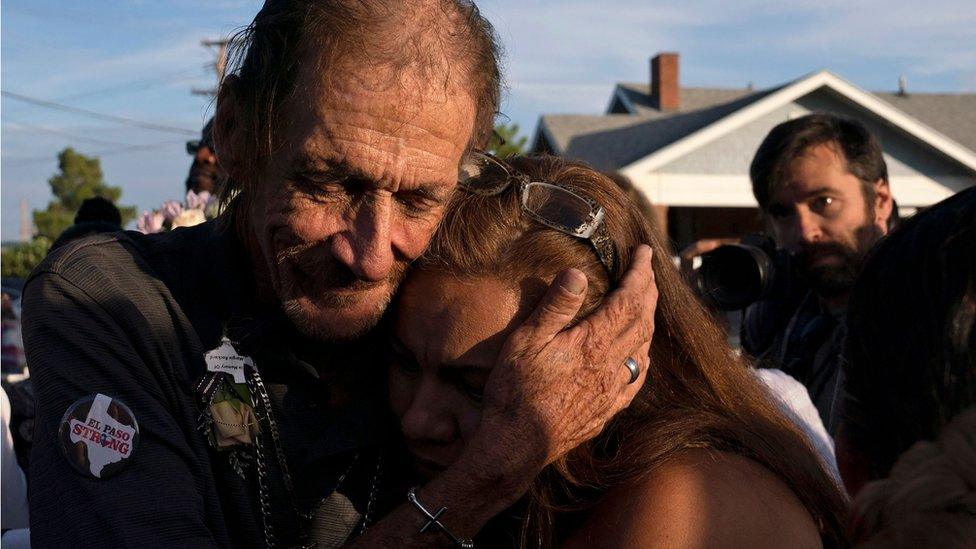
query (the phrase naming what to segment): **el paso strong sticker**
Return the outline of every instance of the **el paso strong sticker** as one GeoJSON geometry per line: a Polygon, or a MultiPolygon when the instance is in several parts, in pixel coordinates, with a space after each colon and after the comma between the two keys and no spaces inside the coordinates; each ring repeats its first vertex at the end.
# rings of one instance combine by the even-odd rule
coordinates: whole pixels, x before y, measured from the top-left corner
{"type": "Polygon", "coordinates": [[[139,430],[136,419],[129,408],[121,401],[101,394],[83,397],[70,406],[61,420],[58,436],[62,450],[68,462],[78,473],[92,478],[103,479],[114,475],[124,469],[133,456],[135,449],[138,444],[139,430]]]}

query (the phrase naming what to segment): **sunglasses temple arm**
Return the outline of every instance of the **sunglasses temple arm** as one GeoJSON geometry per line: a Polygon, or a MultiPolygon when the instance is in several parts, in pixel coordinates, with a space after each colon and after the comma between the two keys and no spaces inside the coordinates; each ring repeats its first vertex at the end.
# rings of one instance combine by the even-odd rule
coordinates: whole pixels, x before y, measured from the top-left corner
{"type": "Polygon", "coordinates": [[[610,238],[605,222],[601,222],[594,233],[589,238],[590,242],[611,279],[613,281],[613,276],[617,269],[617,259],[612,240],[610,238]]]}

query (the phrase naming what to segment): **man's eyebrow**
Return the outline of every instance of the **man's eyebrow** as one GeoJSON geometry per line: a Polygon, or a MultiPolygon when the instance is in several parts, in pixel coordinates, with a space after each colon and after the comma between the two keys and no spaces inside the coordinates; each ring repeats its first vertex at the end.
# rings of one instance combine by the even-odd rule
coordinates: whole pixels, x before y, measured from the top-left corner
{"type": "Polygon", "coordinates": [[[811,197],[823,194],[835,194],[838,192],[835,188],[827,186],[822,186],[806,192],[803,196],[803,199],[807,199],[811,197]]]}
{"type": "Polygon", "coordinates": [[[417,197],[426,200],[434,202],[444,202],[451,192],[445,190],[443,185],[422,185],[418,187],[409,189],[401,189],[398,194],[417,197]]]}
{"type": "Polygon", "coordinates": [[[333,161],[308,154],[301,154],[293,160],[290,171],[293,174],[299,176],[313,176],[319,178],[323,178],[327,177],[331,179],[340,180],[350,179],[356,175],[344,162],[338,161],[333,161]]]}
{"type": "MultiPolygon", "coordinates": [[[[340,160],[332,160],[307,154],[301,154],[294,160],[291,175],[298,176],[314,179],[324,179],[340,182],[346,181],[371,182],[372,180],[363,173],[340,160]]],[[[426,200],[443,203],[450,194],[451,189],[445,190],[445,185],[427,183],[408,189],[399,189],[398,194],[413,196],[426,200]]]]}

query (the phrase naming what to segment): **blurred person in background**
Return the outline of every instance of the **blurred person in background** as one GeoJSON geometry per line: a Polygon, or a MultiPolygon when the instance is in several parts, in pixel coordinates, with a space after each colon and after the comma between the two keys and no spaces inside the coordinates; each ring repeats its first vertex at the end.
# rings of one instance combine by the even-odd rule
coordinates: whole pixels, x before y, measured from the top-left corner
{"type": "Polygon", "coordinates": [[[851,293],[843,366],[846,375],[841,405],[842,422],[837,437],[838,463],[849,493],[856,496],[851,523],[855,541],[871,547],[976,547],[976,292],[976,188],[970,188],[906,220],[871,253],[851,293]]]}
{"type": "Polygon", "coordinates": [[[51,250],[56,249],[71,241],[94,234],[115,232],[123,230],[120,210],[112,202],[105,198],[97,196],[83,201],[74,219],[74,224],[66,229],[55,241],[51,246],[51,250]]]}
{"type": "Polygon", "coordinates": [[[198,193],[206,191],[216,196],[220,184],[226,176],[217,159],[214,148],[213,133],[213,117],[203,127],[200,140],[188,141],[186,145],[186,152],[193,157],[185,184],[186,190],[198,193]]]}
{"type": "Polygon", "coordinates": [[[20,314],[18,303],[20,297],[18,289],[5,287],[0,297],[2,301],[2,308],[0,314],[0,332],[2,339],[0,350],[2,354],[2,376],[22,374],[26,365],[24,355],[20,314]]]}
{"type": "Polygon", "coordinates": [[[18,463],[10,430],[11,408],[6,391],[0,388],[0,469],[2,476],[0,483],[0,527],[2,538],[0,542],[4,548],[30,547],[27,491],[27,482],[22,470],[18,463]]]}

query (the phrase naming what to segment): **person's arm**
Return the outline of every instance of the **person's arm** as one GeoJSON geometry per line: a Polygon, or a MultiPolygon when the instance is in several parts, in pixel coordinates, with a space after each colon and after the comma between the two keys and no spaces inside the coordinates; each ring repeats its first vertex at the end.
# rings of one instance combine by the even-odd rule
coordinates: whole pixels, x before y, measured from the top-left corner
{"type": "MultiPolygon", "coordinates": [[[[471,539],[491,517],[518,501],[545,466],[597,434],[614,415],[627,406],[643,384],[647,372],[657,298],[650,248],[642,245],[619,288],[609,295],[599,310],[570,329],[563,331],[580,308],[587,285],[584,274],[573,269],[559,275],[533,314],[511,334],[487,383],[480,426],[459,460],[438,477],[416,491],[418,499],[432,512],[448,507],[440,519],[457,537],[471,539]],[[630,376],[623,363],[630,356],[640,363],[640,377],[634,384],[627,384],[630,376]]],[[[449,539],[432,527],[424,533],[418,532],[427,521],[410,503],[401,506],[355,541],[354,547],[451,547],[449,539]]]]}
{"type": "MultiPolygon", "coordinates": [[[[176,391],[165,372],[179,358],[175,330],[163,321],[159,309],[142,308],[119,291],[114,300],[93,299],[88,292],[56,272],[41,272],[28,281],[24,299],[24,325],[25,345],[36,397],[36,414],[30,472],[30,511],[32,544],[36,547],[98,547],[213,546],[218,544],[203,519],[213,512],[201,491],[200,464],[186,439],[194,431],[183,423],[190,412],[170,405],[176,391]],[[125,469],[110,478],[98,479],[84,477],[70,466],[60,447],[58,431],[63,414],[79,398],[97,393],[120,399],[131,409],[139,425],[139,440],[125,469]],[[170,349],[170,354],[151,350],[170,349]]],[[[104,279],[98,286],[113,288],[127,283],[104,279]]],[[[146,287],[141,290],[149,294],[154,288],[146,287]]]]}
{"type": "Polygon", "coordinates": [[[563,545],[566,549],[634,547],[651,547],[667,549],[728,548],[817,548],[823,546],[813,519],[790,489],[768,469],[745,457],[709,450],[689,450],[656,468],[649,476],[634,484],[611,490],[591,511],[579,529],[571,533],[563,545]]]}

